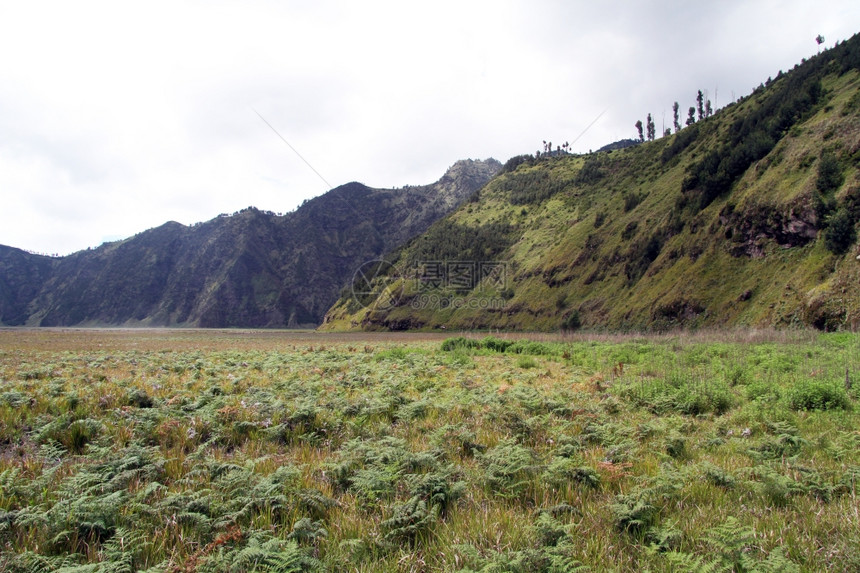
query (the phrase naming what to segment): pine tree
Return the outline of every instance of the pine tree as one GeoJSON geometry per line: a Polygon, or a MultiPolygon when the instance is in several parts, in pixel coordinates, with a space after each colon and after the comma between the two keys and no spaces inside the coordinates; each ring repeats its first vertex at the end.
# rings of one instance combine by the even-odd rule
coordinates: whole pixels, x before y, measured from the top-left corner
{"type": "Polygon", "coordinates": [[[703,91],[699,90],[696,98],[697,102],[697,108],[698,120],[701,121],[704,117],[704,98],[703,91]]]}
{"type": "Polygon", "coordinates": [[[656,133],[655,126],[654,122],[650,113],[647,116],[646,123],[647,137],[649,141],[654,141],[656,133]]]}
{"type": "Polygon", "coordinates": [[[636,120],[638,121],[634,124],[638,132],[639,141],[642,142],[644,141],[643,126],[643,124],[641,120],[636,120]]]}

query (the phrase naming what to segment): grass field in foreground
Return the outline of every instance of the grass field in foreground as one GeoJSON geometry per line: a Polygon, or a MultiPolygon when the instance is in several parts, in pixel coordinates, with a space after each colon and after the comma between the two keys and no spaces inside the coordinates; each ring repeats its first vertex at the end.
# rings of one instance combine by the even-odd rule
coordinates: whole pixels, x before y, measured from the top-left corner
{"type": "Polygon", "coordinates": [[[860,335],[799,332],[746,332],[653,336],[552,337],[320,334],[311,332],[156,330],[0,330],[0,571],[289,571],[458,571],[511,572],[624,571],[860,571],[860,505],[856,496],[860,467],[860,418],[856,410],[860,384],[860,335]]]}

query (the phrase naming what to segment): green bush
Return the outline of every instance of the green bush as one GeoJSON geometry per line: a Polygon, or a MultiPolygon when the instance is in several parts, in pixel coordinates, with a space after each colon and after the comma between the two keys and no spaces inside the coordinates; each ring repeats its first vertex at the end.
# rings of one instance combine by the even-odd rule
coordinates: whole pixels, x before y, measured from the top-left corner
{"type": "Polygon", "coordinates": [[[757,381],[748,385],[745,390],[747,399],[751,401],[761,399],[761,400],[773,398],[777,400],[780,396],[780,388],[774,384],[762,381],[757,381]]]}
{"type": "Polygon", "coordinates": [[[492,351],[497,352],[504,353],[510,346],[514,344],[512,341],[508,341],[499,339],[494,337],[485,337],[480,343],[482,347],[492,351]]]}
{"type": "Polygon", "coordinates": [[[442,342],[441,349],[442,351],[449,352],[459,349],[470,349],[481,348],[482,345],[480,341],[463,337],[448,338],[442,342]]]}
{"type": "Polygon", "coordinates": [[[828,219],[828,224],[824,233],[825,245],[828,250],[835,254],[840,255],[845,253],[856,240],[856,230],[847,209],[843,207],[837,210],[835,214],[831,215],[828,219]]]}
{"type": "Polygon", "coordinates": [[[837,189],[842,185],[844,178],[838,158],[832,152],[826,151],[821,154],[816,183],[816,187],[819,192],[823,194],[829,193],[837,189]]]}
{"type": "Polygon", "coordinates": [[[695,415],[711,412],[718,415],[723,414],[732,407],[733,398],[729,389],[724,382],[713,381],[709,383],[697,383],[689,384],[679,392],[676,398],[679,410],[686,414],[695,415]]]}
{"type": "Polygon", "coordinates": [[[474,362],[469,355],[467,350],[463,348],[459,348],[453,351],[449,359],[444,361],[446,364],[457,367],[470,367],[474,366],[474,362]]]}
{"type": "Polygon", "coordinates": [[[523,354],[537,356],[552,355],[557,353],[555,351],[550,345],[538,342],[522,341],[517,341],[506,348],[507,353],[523,354]]]}
{"type": "Polygon", "coordinates": [[[717,380],[709,382],[674,378],[670,376],[668,379],[648,379],[630,383],[619,388],[619,394],[636,406],[643,407],[656,414],[661,414],[671,410],[688,415],[696,415],[710,413],[720,415],[731,409],[734,403],[734,398],[728,385],[724,382],[717,380]]]}
{"type": "Polygon", "coordinates": [[[554,355],[559,354],[557,346],[533,341],[509,341],[490,336],[480,340],[461,337],[446,339],[441,346],[441,350],[447,352],[466,349],[471,350],[488,350],[492,352],[513,354],[536,355],[554,355]]]}
{"type": "Polygon", "coordinates": [[[580,329],[582,325],[580,315],[578,310],[574,309],[562,320],[561,325],[561,329],[564,331],[575,331],[580,329]]]}
{"type": "Polygon", "coordinates": [[[803,380],[788,391],[788,405],[795,410],[817,410],[850,409],[851,405],[847,393],[839,383],[814,380],[803,380]]]}

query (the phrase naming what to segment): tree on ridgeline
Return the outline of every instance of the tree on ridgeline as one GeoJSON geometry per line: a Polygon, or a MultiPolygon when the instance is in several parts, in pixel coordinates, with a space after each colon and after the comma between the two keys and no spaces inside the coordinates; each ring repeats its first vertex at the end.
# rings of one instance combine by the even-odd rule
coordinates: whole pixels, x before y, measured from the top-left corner
{"type": "Polygon", "coordinates": [[[676,100],[673,105],[673,122],[675,133],[677,133],[681,128],[679,117],[679,104],[676,100]]]}
{"type": "Polygon", "coordinates": [[[695,108],[691,106],[688,111],[688,116],[686,122],[686,126],[688,126],[693,125],[696,121],[695,116],[696,110],[695,108]]]}
{"type": "Polygon", "coordinates": [[[643,124],[641,120],[636,120],[638,121],[634,124],[638,132],[639,141],[644,143],[643,124]]]}
{"type": "Polygon", "coordinates": [[[654,141],[656,133],[655,126],[654,122],[650,113],[648,113],[646,121],[646,125],[647,137],[649,141],[654,141]]]}
{"type": "Polygon", "coordinates": [[[703,91],[699,90],[696,98],[697,102],[697,108],[698,120],[701,121],[704,117],[704,98],[703,91]]]}

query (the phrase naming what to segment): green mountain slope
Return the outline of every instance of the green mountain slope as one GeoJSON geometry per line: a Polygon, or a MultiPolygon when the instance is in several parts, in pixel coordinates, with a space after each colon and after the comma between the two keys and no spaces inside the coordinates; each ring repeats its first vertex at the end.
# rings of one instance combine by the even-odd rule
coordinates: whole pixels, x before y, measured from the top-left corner
{"type": "Polygon", "coordinates": [[[214,327],[283,327],[316,326],[356,268],[367,260],[377,258],[422,231],[468,198],[502,167],[496,160],[476,161],[468,160],[458,162],[435,184],[397,189],[374,189],[358,183],[346,184],[308,202],[294,212],[281,216],[251,208],[189,227],[172,222],[123,240],[61,258],[40,257],[7,247],[0,247],[0,325],[66,326],[70,325],[187,326],[214,327]]]}
{"type": "Polygon", "coordinates": [[[857,241],[860,204],[860,40],[857,36],[768,81],[747,97],[670,136],[633,147],[594,154],[515,158],[475,197],[402,248],[387,255],[393,269],[352,290],[376,293],[378,298],[344,295],[326,316],[324,329],[484,328],[554,330],[560,328],[659,329],[681,326],[772,326],[811,325],[824,329],[860,327],[860,261],[857,241]]]}

